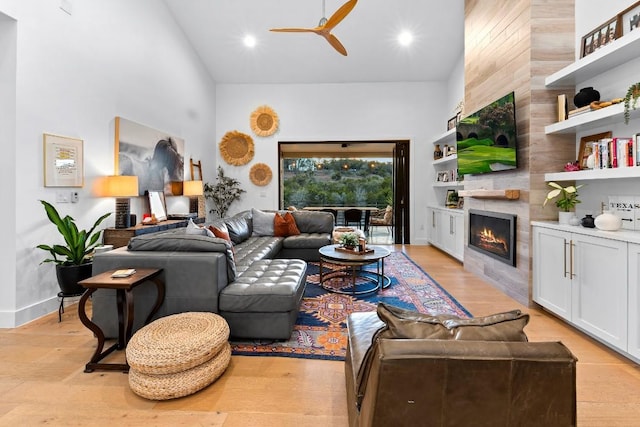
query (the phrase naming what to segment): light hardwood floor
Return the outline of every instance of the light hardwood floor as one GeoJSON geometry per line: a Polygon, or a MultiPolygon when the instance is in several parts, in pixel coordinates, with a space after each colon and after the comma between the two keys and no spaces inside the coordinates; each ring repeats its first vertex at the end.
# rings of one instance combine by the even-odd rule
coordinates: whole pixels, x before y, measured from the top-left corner
{"type": "MultiPolygon", "coordinates": [[[[60,324],[56,312],[18,328],[0,330],[0,426],[61,425],[194,426],[347,426],[343,362],[263,357],[233,357],[228,371],[214,384],[195,395],[171,401],[155,402],[138,397],[129,390],[126,374],[114,372],[83,373],[83,367],[95,348],[95,338],[77,319],[76,305],[68,307],[60,324]]],[[[542,311],[522,306],[476,277],[464,271],[458,262],[437,250],[427,246],[396,246],[395,250],[403,250],[474,315],[486,315],[494,312],[520,308],[530,313],[532,318],[526,330],[531,341],[558,340],[564,342],[579,359],[577,374],[578,424],[582,427],[593,426],[640,426],[640,373],[638,366],[542,311]]]]}

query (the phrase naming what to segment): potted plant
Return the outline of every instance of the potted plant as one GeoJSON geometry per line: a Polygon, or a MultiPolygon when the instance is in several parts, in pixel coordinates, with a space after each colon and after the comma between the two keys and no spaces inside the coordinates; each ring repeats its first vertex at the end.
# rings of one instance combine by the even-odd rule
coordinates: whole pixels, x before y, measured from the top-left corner
{"type": "Polygon", "coordinates": [[[52,256],[42,261],[42,263],[52,262],[56,264],[56,272],[58,283],[63,294],[71,295],[82,293],[83,288],[76,283],[81,280],[91,277],[92,269],[91,255],[94,249],[99,243],[100,234],[102,230],[96,230],[97,226],[112,213],[107,213],[101,216],[89,230],[79,230],[73,218],[67,215],[62,219],[54,206],[45,201],[40,200],[50,221],[55,225],[64,239],[66,245],[52,245],[41,244],[36,247],[46,251],[52,256]]]}
{"type": "Polygon", "coordinates": [[[626,94],[624,98],[624,116],[625,124],[628,124],[630,117],[630,110],[633,109],[635,110],[636,108],[637,101],[640,96],[640,81],[639,83],[635,83],[631,85],[628,89],[626,94]]]}
{"type": "Polygon", "coordinates": [[[547,195],[543,203],[543,207],[551,200],[558,197],[555,202],[556,206],[561,209],[559,217],[559,223],[568,225],[570,217],[574,215],[571,211],[575,206],[577,204],[581,202],[578,198],[578,189],[582,187],[582,185],[575,186],[573,185],[563,187],[554,182],[549,182],[548,185],[554,188],[547,195]]]}
{"type": "Polygon", "coordinates": [[[236,179],[225,176],[222,167],[218,166],[218,174],[215,186],[209,183],[205,183],[203,189],[204,195],[206,199],[211,199],[214,206],[210,211],[210,213],[215,213],[220,218],[224,218],[230,206],[233,202],[241,197],[241,194],[246,192],[245,190],[240,188],[240,182],[236,179]]]}
{"type": "Polygon", "coordinates": [[[345,248],[350,249],[354,249],[359,243],[359,238],[357,234],[355,233],[344,233],[340,238],[340,244],[345,248]]]}

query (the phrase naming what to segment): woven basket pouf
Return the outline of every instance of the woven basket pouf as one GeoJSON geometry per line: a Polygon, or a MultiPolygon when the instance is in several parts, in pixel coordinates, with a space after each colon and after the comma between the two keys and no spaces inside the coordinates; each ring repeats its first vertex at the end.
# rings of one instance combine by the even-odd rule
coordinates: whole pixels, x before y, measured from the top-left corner
{"type": "Polygon", "coordinates": [[[184,396],[195,392],[209,385],[223,373],[230,361],[230,347],[228,343],[229,329],[227,322],[218,314],[202,312],[187,312],[163,317],[145,326],[136,332],[128,343],[126,350],[127,361],[130,367],[129,382],[133,391],[146,398],[160,400],[184,396]]]}
{"type": "Polygon", "coordinates": [[[189,395],[201,390],[211,384],[222,375],[228,366],[231,358],[231,347],[229,343],[225,343],[219,353],[207,362],[182,372],[156,375],[140,373],[134,370],[129,370],[129,385],[133,392],[142,397],[152,400],[164,400],[177,398],[189,395]]]}

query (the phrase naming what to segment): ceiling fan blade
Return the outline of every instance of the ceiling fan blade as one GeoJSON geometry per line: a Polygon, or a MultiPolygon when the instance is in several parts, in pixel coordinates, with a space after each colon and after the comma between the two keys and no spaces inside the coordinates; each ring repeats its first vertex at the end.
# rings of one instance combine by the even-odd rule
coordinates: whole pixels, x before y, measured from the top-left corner
{"type": "Polygon", "coordinates": [[[316,33],[318,29],[312,28],[273,28],[275,29],[271,29],[268,31],[277,32],[311,32],[316,33]]]}
{"type": "Polygon", "coordinates": [[[331,45],[340,53],[345,56],[347,56],[347,51],[340,41],[333,34],[327,33],[328,34],[323,34],[324,36],[331,45]]]}
{"type": "Polygon", "coordinates": [[[329,30],[333,28],[341,22],[351,11],[355,6],[358,0],[349,0],[338,9],[328,20],[322,28],[329,29],[329,30]]]}

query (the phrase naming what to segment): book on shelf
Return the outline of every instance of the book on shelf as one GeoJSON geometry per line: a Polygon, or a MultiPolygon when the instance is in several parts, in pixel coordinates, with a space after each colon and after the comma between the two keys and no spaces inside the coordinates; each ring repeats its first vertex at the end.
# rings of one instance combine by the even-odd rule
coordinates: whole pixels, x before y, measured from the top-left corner
{"type": "Polygon", "coordinates": [[[568,118],[569,118],[582,114],[592,111],[590,105],[588,105],[583,107],[582,107],[571,110],[568,113],[568,118]]]}
{"type": "Polygon", "coordinates": [[[111,274],[112,279],[113,278],[124,278],[132,276],[137,271],[134,269],[119,269],[121,270],[117,270],[111,274]]]}
{"type": "Polygon", "coordinates": [[[592,143],[593,163],[593,169],[613,169],[640,166],[640,162],[638,150],[638,135],[631,137],[626,137],[604,138],[592,143]]]}
{"type": "Polygon", "coordinates": [[[566,94],[561,94],[559,95],[558,96],[558,122],[566,120],[568,117],[568,103],[566,94]]]}

